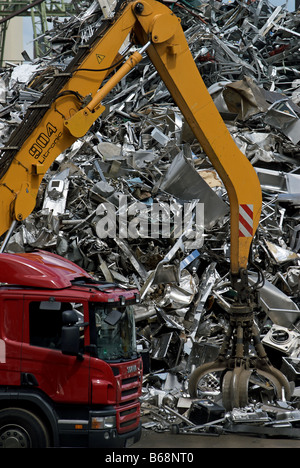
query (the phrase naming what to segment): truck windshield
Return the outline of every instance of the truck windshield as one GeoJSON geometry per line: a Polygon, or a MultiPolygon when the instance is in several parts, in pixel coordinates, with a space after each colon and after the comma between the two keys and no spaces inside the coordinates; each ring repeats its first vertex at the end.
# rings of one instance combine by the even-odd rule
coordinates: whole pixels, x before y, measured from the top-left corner
{"type": "Polygon", "coordinates": [[[96,339],[97,357],[106,361],[111,361],[127,359],[137,358],[135,321],[133,308],[129,306],[117,309],[103,308],[103,305],[98,305],[94,302],[93,307],[95,315],[96,331],[96,339]]]}

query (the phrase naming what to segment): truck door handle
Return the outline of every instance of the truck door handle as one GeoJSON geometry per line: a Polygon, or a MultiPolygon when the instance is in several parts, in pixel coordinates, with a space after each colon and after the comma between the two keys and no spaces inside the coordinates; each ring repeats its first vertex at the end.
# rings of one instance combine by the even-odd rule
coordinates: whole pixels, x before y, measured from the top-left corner
{"type": "Polygon", "coordinates": [[[38,382],[34,374],[30,373],[21,373],[21,385],[26,386],[39,386],[38,382]]]}

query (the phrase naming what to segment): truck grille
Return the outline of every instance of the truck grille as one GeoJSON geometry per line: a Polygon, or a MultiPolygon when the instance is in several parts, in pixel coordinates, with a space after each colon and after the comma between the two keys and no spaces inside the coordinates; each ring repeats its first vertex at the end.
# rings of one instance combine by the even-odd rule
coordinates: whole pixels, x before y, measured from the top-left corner
{"type": "Polygon", "coordinates": [[[119,408],[121,409],[117,412],[117,428],[119,433],[125,433],[130,431],[136,429],[139,424],[140,420],[140,406],[139,402],[136,402],[133,406],[131,403],[130,407],[119,408]]]}
{"type": "Polygon", "coordinates": [[[142,378],[140,368],[140,362],[136,360],[136,364],[129,366],[126,364],[111,365],[119,387],[118,400],[119,404],[123,404],[134,400],[139,398],[141,394],[142,378]],[[127,370],[129,367],[135,369],[129,373],[127,370]]]}
{"type": "Polygon", "coordinates": [[[140,422],[140,407],[139,398],[141,394],[142,380],[140,365],[140,361],[134,361],[129,367],[128,363],[124,364],[112,365],[114,373],[119,385],[117,415],[117,429],[119,433],[125,433],[137,428],[140,422]]]}
{"type": "Polygon", "coordinates": [[[140,396],[140,387],[141,385],[140,378],[137,374],[136,376],[130,378],[126,378],[121,380],[121,401],[122,403],[126,401],[131,400],[140,396]]]}

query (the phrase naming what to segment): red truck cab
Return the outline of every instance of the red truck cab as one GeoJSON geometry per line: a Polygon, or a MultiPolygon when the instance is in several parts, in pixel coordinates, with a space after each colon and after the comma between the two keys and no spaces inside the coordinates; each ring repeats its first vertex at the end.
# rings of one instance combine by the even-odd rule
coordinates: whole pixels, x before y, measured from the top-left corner
{"type": "Polygon", "coordinates": [[[139,440],[141,432],[139,399],[142,386],[142,359],[137,353],[133,304],[139,301],[138,290],[124,288],[119,285],[97,282],[80,267],[69,261],[49,252],[38,252],[15,254],[0,253],[0,447],[125,447],[139,440]]]}

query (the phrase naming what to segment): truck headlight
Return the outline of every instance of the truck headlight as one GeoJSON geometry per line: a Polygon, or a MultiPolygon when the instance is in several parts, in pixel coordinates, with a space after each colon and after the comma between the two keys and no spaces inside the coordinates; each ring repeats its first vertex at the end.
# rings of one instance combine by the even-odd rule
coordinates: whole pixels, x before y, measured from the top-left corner
{"type": "Polygon", "coordinates": [[[108,416],[104,417],[96,416],[91,418],[91,429],[98,429],[96,430],[103,429],[112,429],[116,427],[116,417],[114,416],[108,416]]]}

